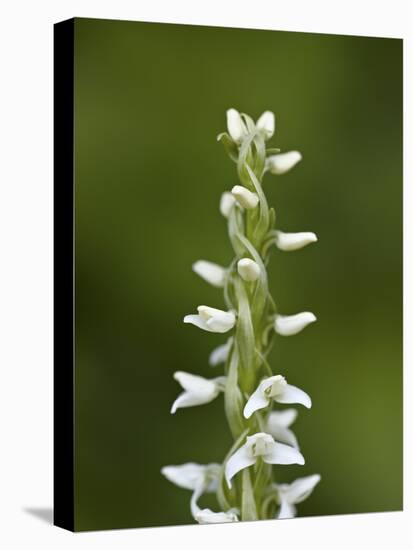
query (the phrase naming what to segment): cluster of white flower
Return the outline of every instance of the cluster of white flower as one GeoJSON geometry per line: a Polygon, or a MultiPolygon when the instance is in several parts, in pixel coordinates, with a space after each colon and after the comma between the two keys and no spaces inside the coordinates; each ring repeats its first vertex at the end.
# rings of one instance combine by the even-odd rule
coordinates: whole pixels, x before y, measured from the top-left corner
{"type": "Polygon", "coordinates": [[[296,437],[290,428],[297,415],[295,408],[272,410],[273,404],[299,404],[311,409],[311,399],[304,391],[288,383],[283,375],[273,373],[267,359],[275,334],[289,336],[297,334],[316,319],[315,315],[307,311],[290,315],[280,315],[268,290],[266,267],[273,245],[283,251],[297,250],[317,241],[317,236],[311,232],[286,233],[275,228],[275,210],[268,207],[261,181],[266,172],[277,175],[286,173],[302,159],[301,154],[296,151],[282,153],[277,149],[267,147],[266,143],[275,133],[275,118],[273,112],[265,111],[255,123],[249,116],[230,108],[227,112],[227,132],[217,136],[236,165],[240,183],[221,196],[220,212],[228,221],[228,234],[235,253],[234,261],[226,268],[205,260],[199,260],[193,264],[193,271],[213,286],[224,289],[226,311],[200,304],[196,314],[186,315],[183,321],[206,331],[220,333],[234,332],[225,343],[213,350],[209,358],[210,366],[225,365],[225,375],[208,379],[185,372],[176,372],[174,378],[184,389],[172,405],[171,414],[182,408],[207,404],[223,392],[225,401],[225,414],[235,442],[223,463],[203,465],[192,463],[162,468],[163,476],[178,486],[192,491],[190,507],[194,519],[200,523],[217,523],[259,519],[295,517],[295,505],[308,497],[321,478],[317,474],[297,479],[292,484],[278,484],[274,482],[272,465],[305,464],[296,437]],[[197,501],[207,492],[215,492],[221,511],[200,508],[197,501]]]}

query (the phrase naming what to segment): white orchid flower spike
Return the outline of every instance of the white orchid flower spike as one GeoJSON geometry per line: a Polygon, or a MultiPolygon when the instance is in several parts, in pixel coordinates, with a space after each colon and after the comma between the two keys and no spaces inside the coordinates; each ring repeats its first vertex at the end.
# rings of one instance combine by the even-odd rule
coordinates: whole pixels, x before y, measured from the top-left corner
{"type": "Polygon", "coordinates": [[[278,494],[280,502],[280,508],[278,514],[278,519],[288,519],[296,516],[296,509],[295,505],[308,498],[321,479],[321,475],[316,474],[306,477],[300,478],[289,484],[279,484],[281,485],[274,484],[274,487],[278,490],[278,494]]]}
{"type": "Polygon", "coordinates": [[[211,332],[224,333],[229,331],[235,326],[236,320],[235,314],[231,311],[224,311],[203,305],[197,307],[198,315],[188,315],[184,317],[184,323],[190,323],[204,330],[211,332]]]}
{"type": "Polygon", "coordinates": [[[281,375],[276,375],[265,379],[260,383],[255,391],[250,396],[244,408],[243,414],[245,418],[250,418],[254,412],[268,406],[272,400],[284,404],[301,404],[308,408],[311,408],[311,398],[302,390],[287,383],[286,379],[281,375]]]}
{"type": "Polygon", "coordinates": [[[300,332],[307,326],[317,320],[316,316],[311,312],[302,312],[292,315],[276,315],[275,317],[274,328],[277,333],[283,336],[289,336],[294,335],[300,332]]]}
{"type": "Polygon", "coordinates": [[[276,441],[287,444],[299,449],[299,445],[296,436],[289,428],[294,422],[297,417],[297,410],[290,408],[280,411],[272,411],[268,416],[266,426],[266,431],[273,436],[276,441]]]}
{"type": "Polygon", "coordinates": [[[303,465],[305,462],[303,455],[296,449],[290,446],[281,443],[275,442],[272,436],[266,433],[257,433],[248,437],[246,443],[237,450],[228,460],[225,467],[225,475],[228,486],[231,488],[231,480],[240,471],[255,464],[259,458],[268,464],[298,464],[303,465]]]}
{"type": "Polygon", "coordinates": [[[227,359],[230,352],[233,341],[233,337],[230,337],[225,344],[221,345],[217,347],[211,352],[208,360],[210,365],[214,367],[222,363],[225,363],[227,359]]]}
{"type": "Polygon", "coordinates": [[[225,389],[226,377],[223,376],[212,379],[206,379],[200,376],[180,371],[174,373],[174,377],[185,391],[179,395],[172,405],[171,414],[174,414],[180,408],[184,408],[201,405],[211,402],[217,397],[219,393],[225,389]]]}
{"type": "Polygon", "coordinates": [[[265,111],[259,118],[257,121],[256,126],[257,129],[263,133],[264,139],[268,140],[273,136],[275,129],[275,117],[273,112],[269,111],[265,111]]]}
{"type": "Polygon", "coordinates": [[[298,250],[318,240],[316,233],[310,232],[286,233],[279,230],[275,232],[275,243],[278,249],[284,251],[293,251],[298,250]]]}
{"type": "Polygon", "coordinates": [[[223,267],[215,263],[204,260],[197,260],[192,266],[193,271],[203,279],[207,282],[213,286],[220,288],[224,287],[227,270],[223,267]]]}

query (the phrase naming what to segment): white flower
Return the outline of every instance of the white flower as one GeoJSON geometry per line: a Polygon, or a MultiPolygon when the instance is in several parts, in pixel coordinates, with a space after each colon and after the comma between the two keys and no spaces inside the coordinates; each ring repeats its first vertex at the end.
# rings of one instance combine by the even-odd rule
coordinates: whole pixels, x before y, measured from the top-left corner
{"type": "Polygon", "coordinates": [[[295,420],[297,416],[297,410],[290,408],[280,411],[272,411],[268,416],[266,424],[266,431],[273,436],[276,441],[287,444],[299,449],[298,441],[294,433],[289,428],[295,420]]]}
{"type": "Polygon", "coordinates": [[[285,316],[287,315],[276,315],[275,318],[274,328],[277,333],[283,336],[289,336],[294,335],[298,333],[303,330],[306,326],[316,321],[316,316],[311,312],[301,312],[301,313],[285,316]]]}
{"type": "Polygon", "coordinates": [[[311,399],[305,392],[298,388],[287,383],[286,379],[281,375],[276,375],[265,379],[260,383],[255,391],[250,396],[244,408],[243,414],[245,418],[250,418],[254,412],[268,406],[272,400],[284,404],[301,404],[308,408],[311,408],[311,399]]]}
{"type": "Polygon", "coordinates": [[[202,524],[209,524],[222,523],[237,522],[238,518],[237,514],[238,510],[236,509],[231,509],[226,512],[214,512],[209,509],[201,509],[194,514],[195,520],[202,524]]]}
{"type": "Polygon", "coordinates": [[[206,306],[202,305],[197,307],[198,315],[188,315],[184,317],[184,323],[190,323],[204,330],[211,332],[223,333],[227,332],[233,328],[236,322],[235,314],[231,311],[224,311],[206,306]]]}
{"type": "Polygon", "coordinates": [[[265,111],[259,118],[256,124],[257,129],[262,131],[266,140],[270,139],[273,135],[275,130],[275,118],[274,113],[269,111],[265,111]]]}
{"type": "Polygon", "coordinates": [[[252,209],[256,207],[259,203],[259,199],[257,194],[250,191],[244,187],[239,185],[237,185],[232,188],[231,192],[239,204],[246,209],[252,209]]]}
{"type": "Polygon", "coordinates": [[[190,503],[191,512],[195,520],[201,523],[220,523],[234,521],[238,520],[235,509],[228,510],[228,512],[215,513],[208,509],[201,510],[197,503],[198,499],[205,493],[215,493],[217,490],[221,467],[218,463],[213,463],[202,465],[193,462],[175,466],[166,466],[161,469],[161,473],[171,482],[180,487],[191,490],[193,492],[190,503]]]}
{"type": "Polygon", "coordinates": [[[294,251],[302,248],[309,244],[318,241],[317,237],[315,233],[311,232],[285,233],[280,231],[276,231],[276,245],[280,250],[287,251],[294,251]]]}
{"type": "Polygon", "coordinates": [[[266,161],[266,166],[269,171],[274,174],[279,175],[284,174],[292,168],[302,159],[302,155],[297,151],[289,151],[291,152],[281,153],[268,157],[266,161]]]}
{"type": "Polygon", "coordinates": [[[207,282],[216,287],[224,287],[225,281],[227,270],[224,268],[214,263],[204,260],[197,260],[192,266],[193,271],[207,282]]]}
{"type": "Polygon", "coordinates": [[[240,143],[245,135],[247,134],[247,130],[240,114],[236,109],[232,108],[227,111],[227,124],[228,132],[231,137],[236,143],[240,143]]]}
{"type": "Polygon", "coordinates": [[[272,436],[266,433],[257,433],[248,437],[246,443],[237,450],[228,460],[225,467],[225,475],[228,486],[231,488],[231,479],[240,471],[255,464],[259,458],[268,464],[304,464],[304,458],[298,450],[290,446],[275,442],[272,436]]]}
{"type": "Polygon", "coordinates": [[[239,274],[242,278],[244,280],[248,282],[253,282],[257,280],[260,276],[260,268],[258,264],[254,261],[248,258],[243,258],[238,261],[237,265],[237,269],[239,274]]]}
{"type": "Polygon", "coordinates": [[[278,519],[294,518],[296,514],[296,509],[295,505],[306,499],[312,492],[321,479],[320,475],[316,474],[306,477],[300,478],[289,484],[274,484],[274,487],[278,490],[278,494],[280,502],[280,508],[278,514],[278,519]]]}
{"type": "Polygon", "coordinates": [[[225,363],[228,357],[232,344],[233,339],[234,338],[230,337],[225,344],[221,345],[217,347],[210,353],[209,360],[209,364],[214,367],[222,363],[225,363]]]}
{"type": "Polygon", "coordinates": [[[220,204],[219,208],[221,213],[224,217],[228,218],[229,215],[232,208],[235,204],[236,202],[234,197],[229,191],[225,192],[221,195],[220,204]]]}
{"type": "Polygon", "coordinates": [[[209,380],[200,376],[180,371],[174,373],[174,377],[185,391],[179,395],[172,405],[171,412],[173,415],[177,409],[200,405],[208,403],[215,399],[221,391],[225,390],[226,377],[219,377],[209,380]]]}
{"type": "Polygon", "coordinates": [[[179,487],[195,491],[201,484],[205,487],[204,492],[214,492],[217,490],[219,474],[221,466],[216,463],[212,463],[205,465],[204,465],[191,462],[180,465],[174,465],[166,466],[161,469],[161,473],[170,481],[179,487]]]}

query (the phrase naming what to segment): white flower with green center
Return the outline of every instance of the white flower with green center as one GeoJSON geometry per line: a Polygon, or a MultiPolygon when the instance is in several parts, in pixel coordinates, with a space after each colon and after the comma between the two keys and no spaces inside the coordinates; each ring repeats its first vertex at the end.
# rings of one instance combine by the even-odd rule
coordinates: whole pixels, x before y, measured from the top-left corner
{"type": "Polygon", "coordinates": [[[308,408],[311,408],[311,398],[302,390],[287,383],[286,379],[281,375],[276,375],[265,379],[260,383],[255,391],[250,396],[244,408],[243,414],[246,419],[250,418],[253,413],[268,406],[273,401],[284,404],[301,404],[308,408]]]}
{"type": "Polygon", "coordinates": [[[197,307],[198,315],[194,314],[188,315],[184,317],[184,323],[192,324],[202,329],[210,332],[225,333],[232,329],[236,323],[236,315],[231,311],[224,311],[203,305],[197,307]]]}
{"type": "Polygon", "coordinates": [[[312,243],[317,242],[317,237],[315,233],[311,232],[285,233],[279,230],[275,232],[275,243],[278,249],[285,251],[294,251],[302,248],[312,243]]]}
{"type": "Polygon", "coordinates": [[[289,429],[296,419],[297,415],[297,410],[290,408],[282,410],[269,412],[266,422],[266,430],[276,441],[287,444],[299,449],[299,445],[295,434],[289,429]]]}
{"type": "Polygon", "coordinates": [[[288,445],[276,442],[270,434],[264,433],[257,433],[247,438],[246,443],[237,450],[228,460],[225,466],[225,476],[229,489],[232,485],[231,480],[240,471],[253,465],[259,460],[263,460],[266,464],[296,464],[303,465],[305,462],[304,458],[298,450],[288,445]]]}
{"type": "Polygon", "coordinates": [[[278,496],[280,504],[280,508],[277,517],[280,519],[288,519],[296,516],[296,507],[295,505],[307,499],[321,479],[321,475],[315,474],[307,477],[300,478],[289,484],[274,484],[274,488],[276,488],[278,492],[278,496]]]}
{"type": "Polygon", "coordinates": [[[227,272],[227,270],[221,266],[212,262],[204,260],[199,260],[192,265],[193,271],[203,279],[211,285],[219,288],[224,286],[227,272]]]}
{"type": "Polygon", "coordinates": [[[276,315],[274,322],[274,328],[277,333],[283,336],[289,336],[294,335],[302,331],[306,327],[317,320],[315,315],[311,312],[302,312],[297,314],[291,315],[276,315]]]}
{"type": "Polygon", "coordinates": [[[280,153],[275,155],[269,156],[266,160],[266,167],[272,174],[279,175],[283,174],[287,172],[293,168],[296,164],[302,160],[302,155],[297,151],[289,151],[291,152],[280,153]]]}
{"type": "Polygon", "coordinates": [[[180,371],[174,373],[175,380],[181,385],[184,390],[174,402],[171,408],[171,414],[174,414],[180,408],[184,408],[206,404],[214,400],[219,394],[225,390],[226,377],[223,376],[212,379],[206,379],[200,376],[180,371]]]}

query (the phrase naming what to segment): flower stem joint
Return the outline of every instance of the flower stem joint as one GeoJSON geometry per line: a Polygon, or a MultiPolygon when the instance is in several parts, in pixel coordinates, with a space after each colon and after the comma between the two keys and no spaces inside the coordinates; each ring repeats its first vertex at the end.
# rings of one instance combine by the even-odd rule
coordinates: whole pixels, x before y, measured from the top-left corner
{"type": "Polygon", "coordinates": [[[280,484],[275,481],[274,465],[305,464],[297,438],[290,428],[297,416],[296,409],[282,407],[289,404],[298,404],[310,409],[312,405],[310,396],[298,387],[289,384],[283,374],[274,374],[267,358],[275,335],[294,336],[316,321],[315,315],[308,311],[290,315],[280,315],[269,291],[266,268],[273,245],[281,251],[296,251],[318,240],[314,232],[286,233],[275,227],[275,211],[268,206],[262,182],[265,173],[281,175],[291,170],[303,158],[298,151],[282,152],[266,144],[275,134],[275,115],[267,110],[255,122],[251,117],[232,108],[227,111],[227,131],[218,136],[230,158],[236,163],[239,183],[222,194],[219,207],[221,213],[227,221],[229,237],[235,256],[228,268],[206,260],[197,260],[192,267],[194,272],[208,284],[223,289],[225,308],[219,309],[203,305],[197,307],[197,314],[185,315],[184,322],[209,332],[231,333],[228,340],[210,352],[209,363],[213,368],[224,364],[224,374],[212,379],[181,371],[175,372],[174,377],[184,390],[173,403],[171,410],[173,414],[179,409],[207,404],[223,393],[225,414],[235,441],[223,462],[204,465],[191,462],[177,466],[165,466],[161,471],[166,478],[177,486],[191,491],[190,512],[197,523],[223,523],[254,519],[289,518],[296,516],[296,505],[309,496],[321,478],[318,474],[300,478],[289,484],[280,484]],[[205,493],[215,493],[218,511],[200,507],[198,502],[205,493]]]}

